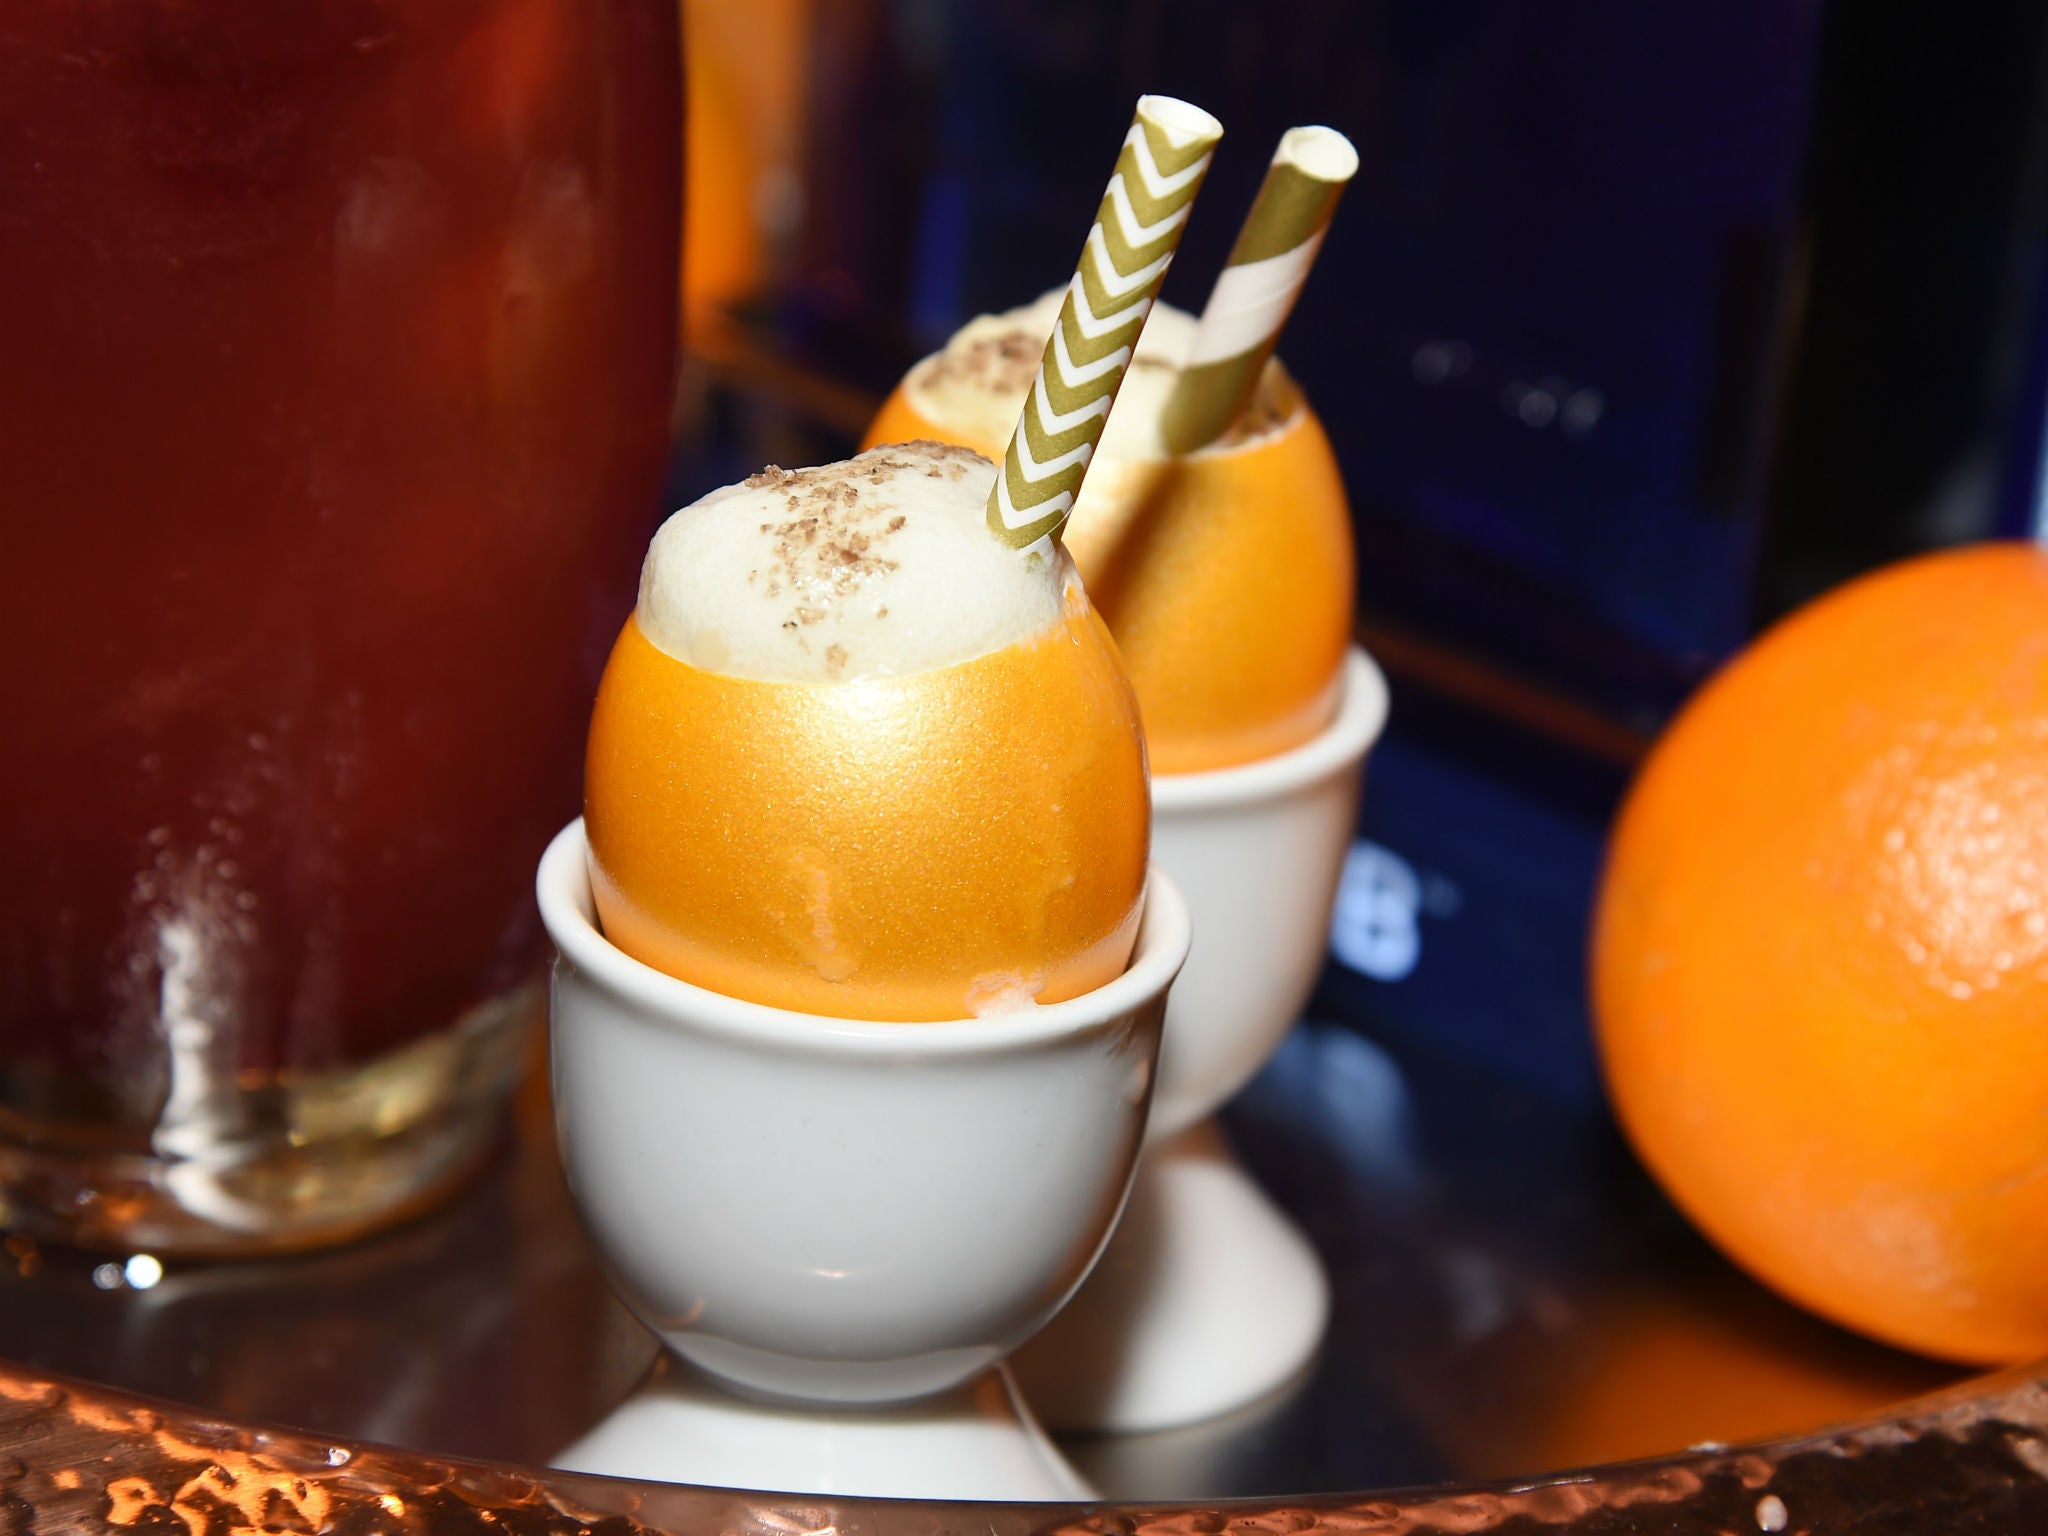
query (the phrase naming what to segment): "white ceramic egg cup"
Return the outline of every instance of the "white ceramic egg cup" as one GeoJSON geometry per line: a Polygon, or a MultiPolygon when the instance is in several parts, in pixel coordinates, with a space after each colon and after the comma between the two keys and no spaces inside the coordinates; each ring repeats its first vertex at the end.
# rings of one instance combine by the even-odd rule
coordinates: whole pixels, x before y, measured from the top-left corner
{"type": "Polygon", "coordinates": [[[1385,723],[1388,690],[1377,666],[1355,645],[1346,658],[1338,714],[1318,736],[1289,752],[1235,768],[1153,778],[1154,862],[1181,884],[1197,936],[1194,953],[1172,994],[1145,1152],[1124,1219],[1097,1268],[1072,1304],[1012,1361],[1026,1398],[1046,1423],[1061,1430],[1130,1433],[1199,1422],[1253,1402],[1285,1384],[1311,1360],[1328,1320],[1329,1285],[1322,1265],[1305,1238],[1243,1171],[1208,1118],[1267,1061],[1299,1014],[1325,958],[1332,905],[1355,820],[1365,756],[1385,723]]]}
{"type": "Polygon", "coordinates": [[[713,994],[650,969],[612,946],[596,927],[580,820],[556,837],[539,866],[539,909],[557,950],[551,985],[552,1074],[559,1142],[571,1190],[614,1286],[673,1354],[632,1397],[558,1459],[569,1470],[757,1489],[935,1498],[1023,1499],[1091,1497],[1019,1403],[999,1362],[1066,1302],[1102,1250],[1127,1195],[1146,1121],[1167,990],[1188,952],[1188,912],[1172,879],[1152,870],[1135,958],[1122,976],[1083,997],[1015,1014],[942,1023],[874,1023],[794,1013],[713,994]]]}

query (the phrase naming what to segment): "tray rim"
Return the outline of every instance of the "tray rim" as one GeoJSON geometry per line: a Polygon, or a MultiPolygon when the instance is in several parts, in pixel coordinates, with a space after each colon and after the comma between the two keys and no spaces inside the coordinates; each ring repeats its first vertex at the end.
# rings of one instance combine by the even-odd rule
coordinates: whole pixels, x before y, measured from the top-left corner
{"type": "Polygon", "coordinates": [[[1832,1529],[1853,1513],[1857,1532],[1919,1531],[1968,1516],[2003,1521],[2013,1528],[2048,1528],[2048,1360],[1985,1374],[1862,1419],[1759,1441],[1517,1478],[1345,1493],[1167,1503],[973,1503],[766,1492],[643,1482],[429,1453],[210,1414],[202,1410],[0,1360],[0,1513],[27,1517],[19,1530],[77,1530],[136,1523],[154,1512],[204,1531],[214,1505],[263,1508],[278,1497],[315,1530],[418,1529],[702,1536],[738,1531],[875,1536],[1026,1536],[1055,1531],[1160,1536],[1279,1531],[1354,1536],[1436,1529],[1613,1532],[1623,1511],[1656,1512],[1660,1529],[1686,1536],[1765,1528],[1773,1497],[1789,1510],[1790,1530],[1832,1529]]]}

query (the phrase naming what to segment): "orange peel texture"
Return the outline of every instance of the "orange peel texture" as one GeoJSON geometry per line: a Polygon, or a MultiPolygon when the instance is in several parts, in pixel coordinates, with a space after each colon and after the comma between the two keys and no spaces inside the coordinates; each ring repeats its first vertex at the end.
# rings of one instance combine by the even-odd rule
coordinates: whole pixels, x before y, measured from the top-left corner
{"type": "Polygon", "coordinates": [[[1051,1003],[1103,986],[1126,968],[1135,943],[1151,828],[1144,751],[1134,702],[1108,633],[1073,585],[1060,622],[1046,632],[970,661],[919,673],[822,684],[737,679],[699,670],[656,648],[629,618],[602,679],[588,745],[585,812],[598,917],[608,938],[629,955],[688,982],[737,998],[830,1017],[904,1021],[958,1019],[1031,999],[1051,1003]]]}
{"type": "MultiPolygon", "coordinates": [[[[1347,498],[1327,435],[1298,389],[1275,364],[1260,389],[1278,423],[1270,432],[1175,459],[1122,462],[1098,457],[1062,536],[1100,613],[1115,636],[1139,701],[1155,773],[1170,774],[1222,768],[1268,757],[1308,741],[1334,718],[1339,674],[1353,626],[1354,552],[1347,498]]],[[[925,438],[957,443],[1000,461],[1007,443],[982,441],[924,416],[899,384],[872,423],[863,446],[925,438]]]]}
{"type": "Polygon", "coordinates": [[[1992,545],[1916,559],[1856,581],[1793,615],[1735,660],[1687,706],[1646,763],[1617,823],[1595,918],[1594,1009],[1608,1083],[1631,1141],[1674,1199],[1728,1254],[1785,1295],[1842,1324],[1912,1350],[1975,1363],[2016,1361],[2048,1353],[2048,585],[2048,554],[2027,545],[1992,545]]]}

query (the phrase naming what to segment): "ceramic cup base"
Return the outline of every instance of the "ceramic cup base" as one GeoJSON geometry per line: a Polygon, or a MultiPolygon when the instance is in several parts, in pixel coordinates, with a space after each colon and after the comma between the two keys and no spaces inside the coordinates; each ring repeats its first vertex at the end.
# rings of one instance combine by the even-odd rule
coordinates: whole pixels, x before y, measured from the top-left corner
{"type": "Polygon", "coordinates": [[[1180,884],[1197,937],[1169,1004],[1146,1151],[1127,1215],[1104,1260],[1060,1318],[1014,1358],[1014,1369],[1035,1409],[1056,1429],[1118,1434],[1192,1423],[1245,1406],[1284,1384],[1312,1355],[1328,1316],[1328,1282],[1306,1240],[1263,1195],[1202,1123],[1264,1064],[1299,1014],[1325,958],[1331,907],[1355,820],[1365,758],[1384,723],[1388,695],[1378,668],[1355,646],[1347,658],[1337,717],[1316,738],[1289,752],[1241,767],[1154,779],[1154,861],[1180,884]]]}
{"type": "Polygon", "coordinates": [[[1329,1289],[1323,1266],[1304,1236],[1258,1188],[1205,1120],[1161,1148],[1148,1149],[1120,1226],[1079,1298],[1018,1354],[1013,1365],[1032,1408],[1054,1429],[1137,1434],[1200,1422],[1264,1398],[1298,1375],[1313,1357],[1328,1321],[1329,1289]]]}
{"type": "Polygon", "coordinates": [[[556,1459],[563,1470],[663,1481],[785,1492],[953,1500],[1086,1501],[1097,1494],[1063,1458],[1020,1399],[1007,1373],[1000,1367],[948,1392],[915,1403],[854,1411],[763,1403],[735,1396],[673,1357],[664,1357],[633,1395],[556,1459]]]}
{"type": "Polygon", "coordinates": [[[1138,1162],[1169,986],[1189,950],[1187,909],[1170,877],[1152,870],[1133,958],[1124,974],[1081,997],[1017,1013],[936,1023],[880,1023],[791,1013],[708,992],[641,966],[608,942],[596,925],[580,822],[557,836],[538,872],[540,911],[558,950],[551,978],[551,1062],[558,1137],[571,1193],[614,1286],[675,1357],[670,1369],[567,1455],[567,1466],[774,1489],[970,1497],[1071,1498],[1082,1488],[1020,1409],[998,1363],[1072,1295],[1107,1242],[1138,1162]]]}

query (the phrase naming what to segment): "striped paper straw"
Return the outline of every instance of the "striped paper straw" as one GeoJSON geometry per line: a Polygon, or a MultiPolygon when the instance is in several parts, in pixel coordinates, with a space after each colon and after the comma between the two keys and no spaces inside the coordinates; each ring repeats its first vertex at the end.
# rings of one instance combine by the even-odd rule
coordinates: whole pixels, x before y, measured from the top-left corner
{"type": "Polygon", "coordinates": [[[1188,453],[1220,437],[1249,400],[1312,265],[1342,191],[1359,167],[1357,153],[1345,135],[1324,126],[1295,127],[1283,135],[1264,181],[1202,315],[1195,341],[1162,418],[1162,437],[1170,453],[1188,453]]]}
{"type": "Polygon", "coordinates": [[[1003,542],[1022,550],[1058,533],[1076,499],[1143,326],[1177,245],[1223,128],[1211,114],[1172,97],[1143,95],[1096,216],[988,502],[987,525],[1003,542]]]}

